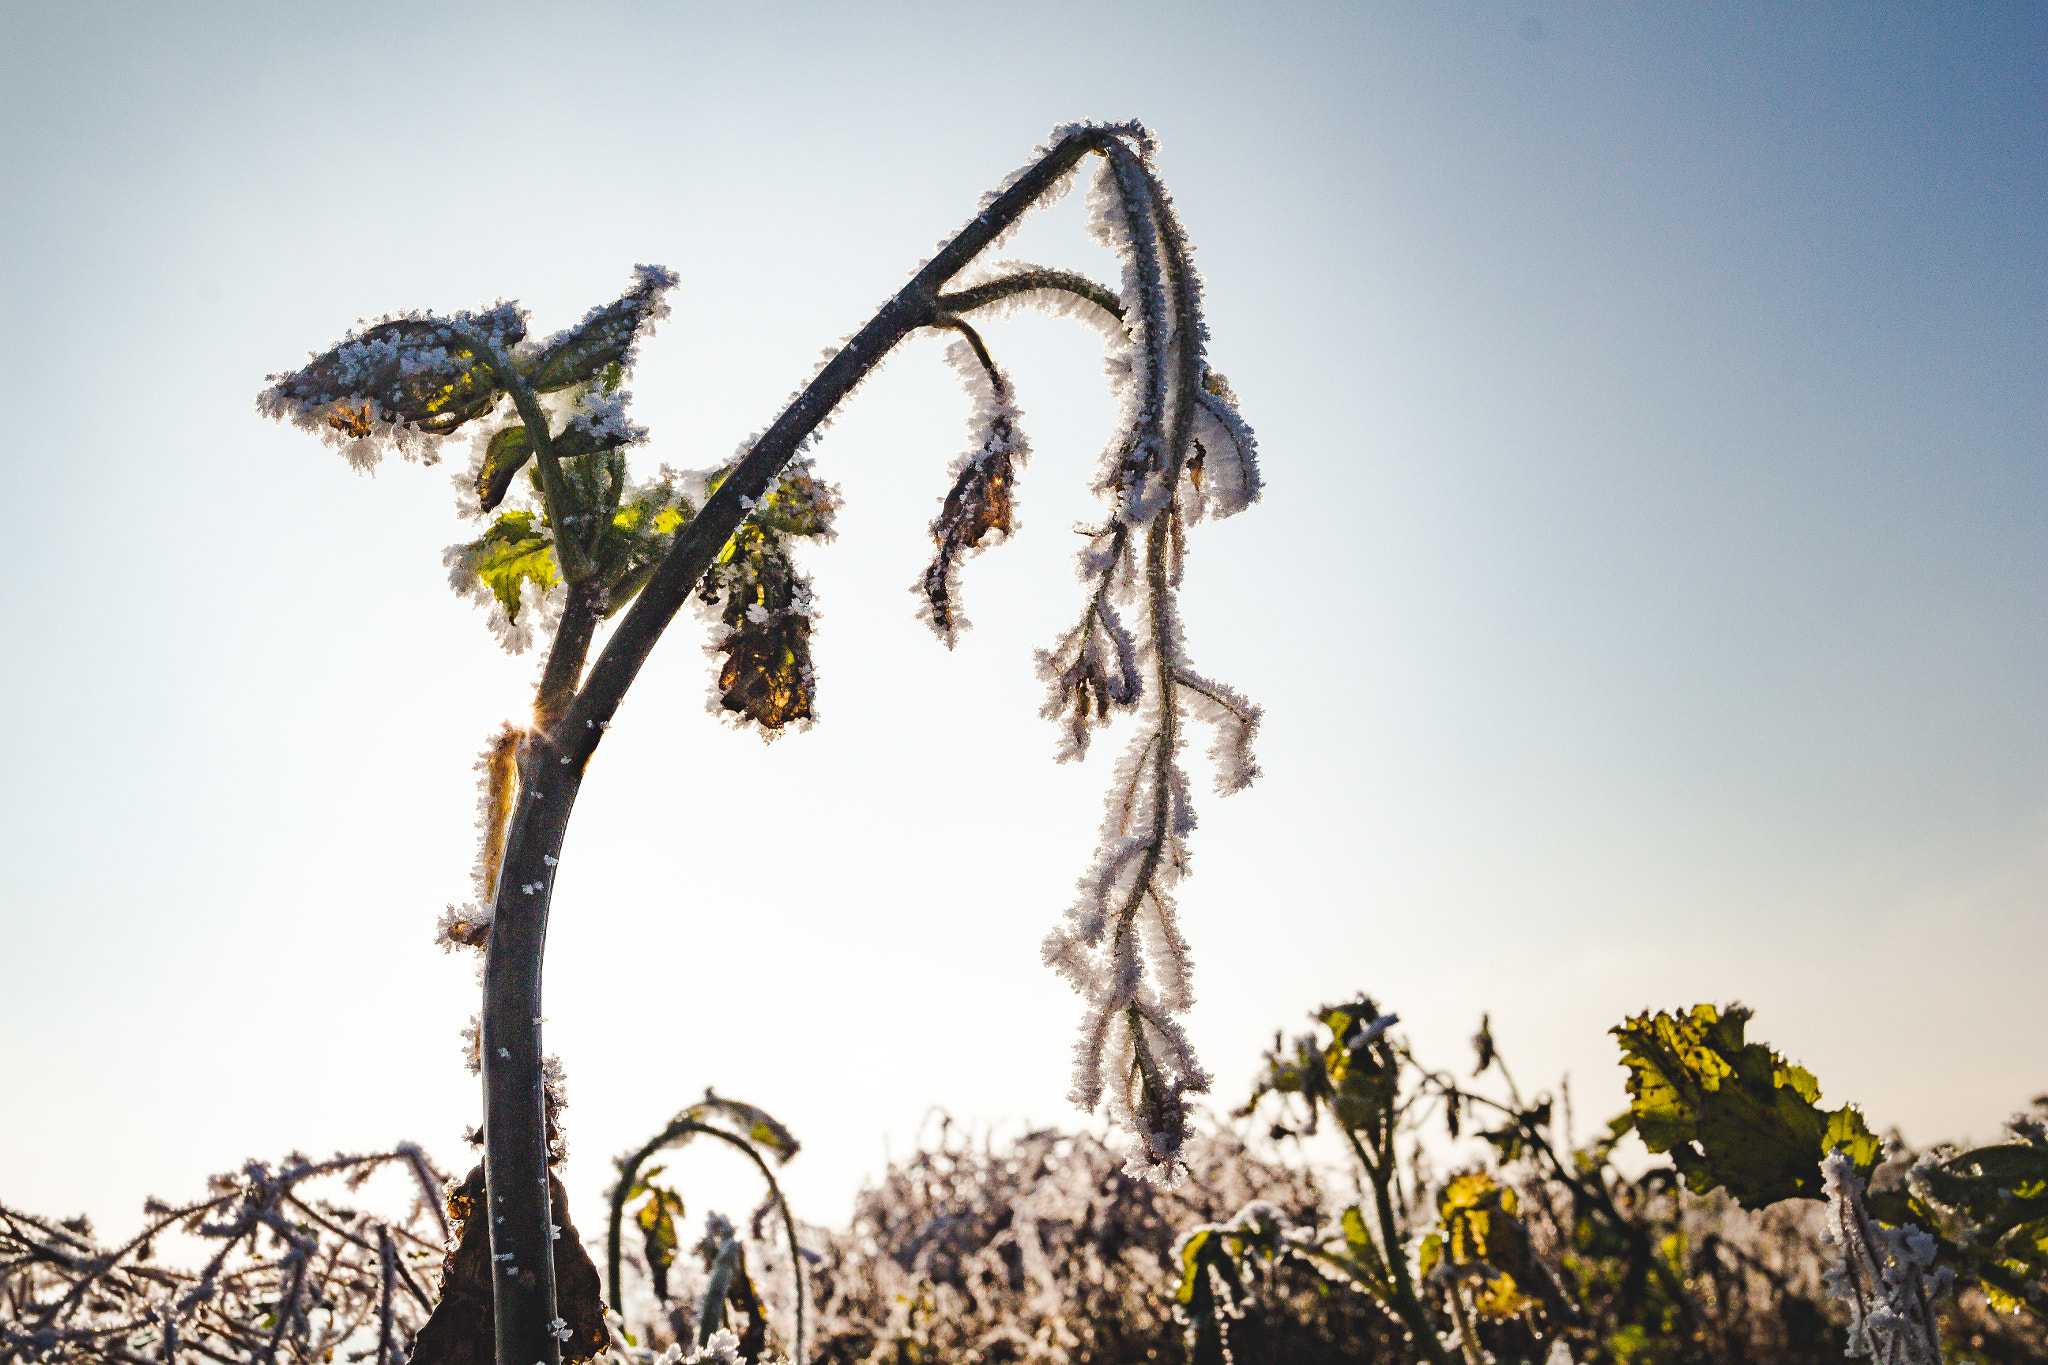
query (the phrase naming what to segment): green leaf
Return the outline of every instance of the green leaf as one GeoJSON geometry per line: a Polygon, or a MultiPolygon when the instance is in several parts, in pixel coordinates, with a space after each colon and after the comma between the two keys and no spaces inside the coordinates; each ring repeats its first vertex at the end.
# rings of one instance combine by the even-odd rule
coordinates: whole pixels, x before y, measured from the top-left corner
{"type": "Polygon", "coordinates": [[[700,1121],[716,1117],[722,1119],[750,1142],[774,1155],[779,1165],[785,1163],[798,1153],[801,1144],[786,1127],[765,1111],[752,1105],[707,1093],[706,1099],[685,1112],[700,1121]]]}
{"type": "Polygon", "coordinates": [[[1216,1259],[1220,1250],[1220,1230],[1213,1225],[1196,1228],[1182,1240],[1180,1248],[1181,1264],[1181,1277],[1173,1292],[1176,1302],[1184,1305],[1191,1304],[1206,1288],[1202,1271],[1204,1265],[1216,1259]]]}
{"type": "Polygon", "coordinates": [[[1484,1172],[1468,1172],[1449,1181],[1438,1196],[1437,1206],[1442,1232],[1425,1239],[1422,1255],[1424,1276],[1441,1263],[1453,1272],[1474,1280],[1473,1305],[1483,1316],[1502,1319],[1520,1313],[1534,1302],[1520,1289],[1516,1276],[1527,1277],[1530,1257],[1527,1229],[1517,1214],[1516,1193],[1484,1172]]]}
{"type": "Polygon", "coordinates": [[[627,605],[645,585],[670,546],[675,533],[693,517],[695,508],[668,483],[660,483],[629,496],[616,508],[591,550],[591,557],[606,584],[605,615],[612,615],[627,605]]]}
{"type": "Polygon", "coordinates": [[[1652,1153],[1669,1153],[1688,1188],[1700,1193],[1724,1186],[1742,1206],[1754,1209],[1790,1197],[1820,1197],[1820,1159],[1835,1146],[1846,1150],[1866,1177],[1880,1155],[1880,1143],[1852,1106],[1826,1113],[1818,1108],[1819,1086],[1810,1072],[1788,1063],[1766,1045],[1744,1041],[1750,1010],[1732,1005],[1725,1014],[1703,1003],[1684,1015],[1646,1013],[1610,1030],[1621,1044],[1635,1129],[1652,1153]]]}
{"type": "MultiPolygon", "coordinates": [[[[2048,1300],[2048,1133],[2037,1123],[2016,1121],[2011,1130],[2015,1141],[1970,1150],[1917,1169],[1920,1187],[1943,1207],[1959,1215],[1958,1239],[1965,1245],[1959,1273],[1974,1273],[1988,1290],[1999,1288],[2007,1297],[2026,1296],[2029,1310],[2039,1315],[2048,1300]]],[[[1911,1209],[1931,1225],[1939,1216],[1915,1195],[1911,1209]]]]}
{"type": "Polygon", "coordinates": [[[642,1177],[639,1187],[644,1189],[648,1198],[636,1212],[635,1219],[642,1232],[647,1263],[657,1298],[666,1305],[670,1298],[668,1279],[670,1270],[678,1254],[679,1241],[676,1223],[685,1213],[681,1196],[672,1190],[645,1183],[663,1168],[657,1167],[642,1177]]]}
{"type": "Polygon", "coordinates": [[[1442,1261],[1445,1248],[1445,1241],[1441,1233],[1431,1232],[1423,1238],[1418,1251],[1417,1271],[1420,1277],[1427,1278],[1442,1261]]]}
{"type": "Polygon", "coordinates": [[[1230,1360],[1229,1338],[1231,1321],[1240,1318],[1255,1257],[1270,1264],[1287,1252],[1289,1246],[1275,1206],[1256,1199],[1245,1205],[1228,1223],[1203,1225],[1189,1231],[1177,1245],[1182,1273],[1174,1291],[1175,1313],[1185,1328],[1189,1356],[1196,1365],[1221,1365],[1230,1360]]]}
{"type": "Polygon", "coordinates": [[[476,488],[483,512],[495,511],[509,491],[514,477],[532,456],[531,438],[525,426],[515,425],[500,431],[491,439],[476,480],[476,488]]]}
{"type": "Polygon", "coordinates": [[[1354,1204],[1345,1208],[1340,1216],[1340,1225],[1349,1259],[1355,1267],[1352,1274],[1384,1299],[1391,1285],[1391,1278],[1379,1248],[1368,1229],[1361,1206],[1354,1204]]]}
{"type": "Polygon", "coordinates": [[[1301,1095],[1309,1110],[1309,1121],[1303,1133],[1315,1133],[1318,1113],[1326,1108],[1351,1133],[1382,1129],[1390,1123],[1399,1085],[1399,1056],[1383,1029],[1375,1035],[1371,1026],[1382,1018],[1374,1001],[1363,997],[1342,1006],[1325,1006],[1312,1016],[1329,1031],[1328,1042],[1319,1046],[1316,1036],[1298,1036],[1284,1051],[1278,1036],[1248,1102],[1236,1113],[1248,1116],[1266,1093],[1301,1095]]]}
{"type": "Polygon", "coordinates": [[[1526,1145],[1520,1127],[1507,1125],[1500,1128],[1480,1130],[1477,1135],[1495,1148],[1498,1161],[1504,1165],[1514,1162],[1521,1156],[1526,1145]]]}
{"type": "Polygon", "coordinates": [[[837,501],[829,486],[806,472],[794,471],[784,475],[754,507],[749,520],[755,524],[782,534],[809,538],[830,534],[837,501]]]}
{"type": "MultiPolygon", "coordinates": [[[[1845,1152],[1855,1164],[1859,1172],[1867,1175],[1882,1158],[1883,1148],[1880,1140],[1867,1126],[1861,1113],[1851,1105],[1827,1113],[1828,1124],[1822,1139],[1823,1153],[1839,1149],[1845,1152]]],[[[1818,1099],[1817,1086],[1810,1099],[1818,1099]]]]}
{"type": "Polygon", "coordinates": [[[521,604],[522,585],[530,580],[545,592],[561,580],[551,539],[537,523],[534,512],[518,511],[501,514],[478,540],[465,547],[465,565],[505,608],[508,620],[516,620],[521,604]]]}

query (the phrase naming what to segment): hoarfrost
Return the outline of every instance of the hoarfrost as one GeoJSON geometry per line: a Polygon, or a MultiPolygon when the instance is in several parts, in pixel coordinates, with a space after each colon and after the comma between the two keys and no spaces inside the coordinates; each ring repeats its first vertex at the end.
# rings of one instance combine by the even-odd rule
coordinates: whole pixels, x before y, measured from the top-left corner
{"type": "Polygon", "coordinates": [[[974,443],[952,466],[953,486],[931,531],[940,551],[919,585],[925,618],[949,646],[965,623],[955,603],[959,562],[988,539],[1012,531],[1010,480],[1022,451],[1014,395],[978,335],[958,314],[1037,305],[1099,328],[1118,414],[1093,484],[1110,508],[1076,558],[1087,599],[1077,624],[1037,658],[1048,696],[1041,714],[1062,726],[1061,759],[1084,757],[1094,731],[1122,711],[1149,716],[1114,771],[1097,856],[1066,919],[1045,941],[1044,955],[1086,1002],[1071,1093],[1084,1109],[1103,1104],[1134,1135],[1133,1170],[1170,1181],[1186,1129],[1190,1097],[1210,1084],[1176,1018],[1192,1005],[1191,964],[1171,895],[1188,866],[1187,840],[1195,821],[1181,758],[1188,720],[1208,724],[1218,792],[1238,791],[1258,776],[1252,750],[1261,711],[1235,690],[1200,673],[1188,655],[1176,601],[1189,525],[1238,512],[1260,496],[1255,441],[1227,381],[1208,365],[1199,273],[1169,196],[1151,168],[1155,142],[1140,124],[1078,124],[1056,129],[1053,141],[1084,134],[1103,161],[1089,189],[1089,230],[1118,257],[1122,278],[1115,292],[1071,273],[1011,261],[972,267],[938,297],[935,323],[962,333],[948,352],[975,398],[974,443]]]}

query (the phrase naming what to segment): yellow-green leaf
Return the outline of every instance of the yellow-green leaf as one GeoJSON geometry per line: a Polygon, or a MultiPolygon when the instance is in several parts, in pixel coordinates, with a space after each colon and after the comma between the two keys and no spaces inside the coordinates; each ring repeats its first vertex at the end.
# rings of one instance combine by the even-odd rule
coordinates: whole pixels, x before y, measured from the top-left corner
{"type": "Polygon", "coordinates": [[[1689,1188],[1698,1193],[1724,1186],[1743,1207],[1758,1208],[1789,1197],[1820,1196],[1819,1160],[1833,1147],[1843,1147],[1866,1176],[1881,1152],[1878,1141],[1853,1107],[1825,1113],[1817,1107],[1820,1089],[1811,1072],[1790,1064],[1764,1044],[1747,1042],[1743,1034],[1752,1012],[1738,1005],[1723,1012],[1705,1003],[1682,1015],[1645,1013],[1609,1031],[1621,1042],[1635,1128],[1651,1152],[1668,1152],[1689,1188]]]}

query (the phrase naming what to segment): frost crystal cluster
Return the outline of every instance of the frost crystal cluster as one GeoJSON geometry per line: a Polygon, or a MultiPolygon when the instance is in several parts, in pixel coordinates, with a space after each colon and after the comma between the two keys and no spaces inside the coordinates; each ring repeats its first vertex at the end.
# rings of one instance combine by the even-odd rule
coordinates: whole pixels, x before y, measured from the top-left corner
{"type": "Polygon", "coordinates": [[[1821,1165],[1828,1221],[1822,1241],[1835,1248],[1840,1259],[1823,1276],[1830,1297],[1850,1305],[1847,1356],[1868,1356],[1885,1365],[1941,1365],[1940,1329],[1932,1305],[1951,1287],[1950,1271],[1934,1267],[1935,1237],[1913,1226],[1887,1227],[1871,1218],[1864,1205],[1864,1184],[1848,1154],[1838,1150],[1824,1158],[1821,1165]]]}

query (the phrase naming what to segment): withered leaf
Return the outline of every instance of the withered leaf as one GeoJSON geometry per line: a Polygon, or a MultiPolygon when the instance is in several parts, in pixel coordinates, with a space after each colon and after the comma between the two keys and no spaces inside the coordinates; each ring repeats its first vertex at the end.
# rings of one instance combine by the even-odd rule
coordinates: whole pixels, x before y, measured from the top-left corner
{"type": "Polygon", "coordinates": [[[747,717],[772,732],[793,721],[811,719],[815,687],[809,649],[810,620],[799,613],[791,612],[757,623],[743,617],[719,647],[727,656],[718,678],[722,707],[747,717]]]}
{"type": "Polygon", "coordinates": [[[561,1231],[555,1246],[557,1309],[572,1334],[564,1343],[562,1351],[564,1362],[579,1362],[597,1357],[605,1351],[609,1342],[600,1275],[569,1215],[566,1192],[558,1178],[550,1174],[550,1200],[561,1231]]]}
{"type": "Polygon", "coordinates": [[[683,1213],[683,1201],[674,1191],[644,1182],[662,1168],[658,1168],[642,1179],[647,1198],[636,1212],[635,1220],[642,1232],[647,1264],[657,1299],[665,1304],[670,1301],[669,1272],[677,1256],[679,1247],[676,1218],[683,1213]]]}
{"type": "MultiPolygon", "coordinates": [[[[489,1224],[477,1215],[486,1205],[485,1169],[479,1163],[447,1197],[448,1214],[455,1225],[456,1247],[444,1262],[440,1300],[413,1342],[409,1365],[495,1365],[489,1224]]],[[[564,1362],[580,1362],[598,1357],[609,1345],[599,1275],[568,1213],[566,1192],[558,1178],[550,1175],[550,1201],[562,1234],[555,1242],[557,1312],[571,1331],[561,1350],[564,1362]]]]}
{"type": "Polygon", "coordinates": [[[440,1297],[429,1319],[416,1336],[409,1359],[412,1365],[493,1365],[492,1294],[488,1229],[482,1219],[472,1216],[484,1207],[486,1196],[483,1165],[479,1164],[447,1196],[447,1211],[455,1228],[456,1248],[444,1261],[440,1297]]]}
{"type": "Polygon", "coordinates": [[[743,1360],[757,1360],[766,1352],[768,1321],[766,1310],[748,1272],[745,1259],[740,1256],[726,1294],[727,1322],[740,1324],[739,1356],[743,1360]]]}
{"type": "Polygon", "coordinates": [[[705,584],[706,595],[723,594],[720,616],[728,631],[716,648],[726,656],[717,681],[722,706],[773,732],[794,721],[812,719],[815,681],[809,644],[812,622],[803,605],[806,587],[775,535],[747,526],[734,536],[728,563],[715,565],[705,584]]]}
{"type": "Polygon", "coordinates": [[[985,455],[961,472],[930,529],[937,549],[923,576],[923,589],[930,605],[932,625],[949,643],[959,628],[953,601],[957,564],[967,551],[977,547],[993,531],[1007,536],[1012,531],[1014,507],[1012,458],[1006,450],[998,450],[985,455]]]}

